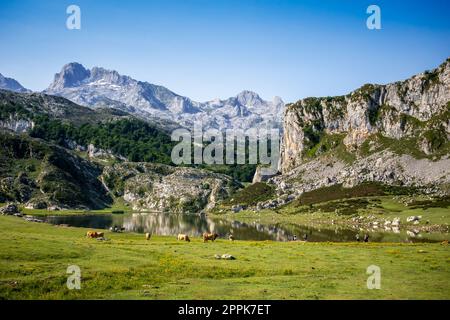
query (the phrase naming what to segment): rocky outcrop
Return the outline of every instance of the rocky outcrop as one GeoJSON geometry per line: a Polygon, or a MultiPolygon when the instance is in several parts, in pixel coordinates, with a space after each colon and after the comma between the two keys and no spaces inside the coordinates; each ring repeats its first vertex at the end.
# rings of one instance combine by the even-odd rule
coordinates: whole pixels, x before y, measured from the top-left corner
{"type": "Polygon", "coordinates": [[[436,147],[448,142],[450,134],[449,106],[450,96],[450,59],[435,70],[419,74],[407,80],[386,85],[366,85],[346,96],[319,98],[307,98],[287,106],[284,118],[284,132],[281,159],[281,172],[286,173],[305,161],[305,154],[315,152],[314,148],[324,136],[340,134],[343,136],[342,142],[348,152],[355,152],[369,137],[379,134],[385,137],[395,139],[414,139],[418,149],[429,155],[435,152],[436,147]]]}
{"type": "Polygon", "coordinates": [[[20,213],[19,207],[15,204],[8,204],[0,208],[0,213],[3,215],[12,215],[20,213]]]}
{"type": "Polygon", "coordinates": [[[426,193],[441,194],[447,194],[450,181],[450,161],[448,157],[435,161],[427,159],[416,159],[409,155],[398,155],[388,150],[384,151],[356,160],[350,165],[340,160],[330,156],[322,157],[313,161],[304,162],[286,174],[269,179],[268,183],[276,185],[278,194],[292,194],[296,197],[303,193],[324,187],[340,184],[348,188],[356,186],[364,182],[380,182],[384,184],[417,188],[426,193]]]}
{"type": "Polygon", "coordinates": [[[12,116],[8,119],[0,120],[0,128],[8,129],[17,133],[25,133],[32,129],[34,126],[34,122],[29,120],[23,119],[14,119],[12,116]]]}
{"type": "Polygon", "coordinates": [[[197,212],[212,208],[216,202],[229,196],[233,189],[240,186],[228,176],[194,168],[174,167],[160,164],[123,162],[105,168],[102,175],[103,182],[115,195],[121,197],[132,206],[133,210],[144,211],[197,212]]]}
{"type": "Polygon", "coordinates": [[[335,184],[353,186],[365,181],[373,181],[404,186],[418,186],[430,191],[446,190],[450,182],[450,129],[450,58],[434,71],[422,73],[404,81],[386,85],[366,85],[346,96],[319,98],[308,98],[287,106],[284,119],[284,134],[282,143],[280,169],[283,175],[269,179],[269,183],[274,183],[281,194],[298,194],[318,188],[335,184]]]}
{"type": "Polygon", "coordinates": [[[276,175],[277,174],[265,174],[262,169],[262,167],[258,166],[255,171],[255,173],[253,177],[252,183],[263,182],[264,182],[276,175]]]}
{"type": "Polygon", "coordinates": [[[0,178],[0,202],[13,201],[26,204],[26,207],[36,209],[57,208],[99,209],[112,204],[112,199],[99,179],[102,170],[100,166],[84,159],[63,148],[41,140],[0,130],[0,142],[2,149],[0,160],[0,170],[2,174],[0,178]]]}

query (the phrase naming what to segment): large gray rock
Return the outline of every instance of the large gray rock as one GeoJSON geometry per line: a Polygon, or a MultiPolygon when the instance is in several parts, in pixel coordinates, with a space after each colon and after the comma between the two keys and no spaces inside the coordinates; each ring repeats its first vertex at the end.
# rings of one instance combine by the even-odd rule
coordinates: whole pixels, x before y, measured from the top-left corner
{"type": "Polygon", "coordinates": [[[19,207],[15,204],[8,204],[0,208],[0,212],[4,215],[12,215],[20,213],[19,207]]]}
{"type": "Polygon", "coordinates": [[[253,178],[252,183],[263,182],[265,182],[271,178],[277,175],[277,173],[273,174],[264,174],[262,170],[262,167],[258,166],[255,171],[254,177],[253,178]]]}

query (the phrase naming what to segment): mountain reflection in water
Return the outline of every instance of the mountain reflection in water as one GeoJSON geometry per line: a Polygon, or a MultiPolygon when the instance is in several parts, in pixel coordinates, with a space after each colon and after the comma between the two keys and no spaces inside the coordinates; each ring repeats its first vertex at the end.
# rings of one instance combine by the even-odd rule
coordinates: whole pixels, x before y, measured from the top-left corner
{"type": "MultiPolygon", "coordinates": [[[[120,215],[113,215],[109,214],[98,215],[49,216],[43,219],[50,224],[62,224],[77,227],[108,229],[115,226],[125,228],[125,232],[150,233],[155,235],[174,236],[180,233],[187,234],[192,237],[200,237],[205,232],[215,232],[222,238],[227,238],[231,233],[236,240],[262,240],[289,241],[293,239],[294,235],[300,240],[306,235],[309,241],[316,242],[330,241],[335,242],[354,242],[357,232],[361,235],[367,232],[333,226],[322,228],[292,224],[278,224],[266,225],[260,224],[256,221],[248,223],[211,218],[205,215],[159,213],[150,212],[146,213],[132,213],[120,215]]],[[[430,235],[426,234],[410,235],[405,232],[395,233],[394,232],[368,232],[371,242],[432,242],[441,241],[448,237],[448,233],[430,235]]]]}

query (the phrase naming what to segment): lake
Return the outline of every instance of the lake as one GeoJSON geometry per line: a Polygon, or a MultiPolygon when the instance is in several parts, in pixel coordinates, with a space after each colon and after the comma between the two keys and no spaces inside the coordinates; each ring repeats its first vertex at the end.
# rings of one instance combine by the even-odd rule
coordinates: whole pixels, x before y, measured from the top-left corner
{"type": "Polygon", "coordinates": [[[369,242],[436,242],[448,239],[448,233],[432,233],[414,234],[410,232],[402,231],[398,233],[381,231],[371,232],[359,231],[352,229],[331,226],[322,228],[292,224],[280,224],[264,225],[257,222],[249,223],[212,218],[204,215],[156,213],[152,212],[142,213],[112,214],[90,214],[79,215],[38,217],[48,223],[58,225],[63,224],[75,227],[102,229],[108,229],[115,226],[125,228],[125,232],[150,233],[154,235],[175,236],[180,233],[187,234],[191,237],[200,237],[205,232],[214,232],[226,240],[231,233],[236,240],[262,240],[289,241],[293,239],[294,235],[300,240],[306,233],[308,241],[317,242],[329,241],[334,242],[344,242],[355,241],[356,234],[359,233],[362,239],[364,233],[368,233],[370,237],[369,242]]]}

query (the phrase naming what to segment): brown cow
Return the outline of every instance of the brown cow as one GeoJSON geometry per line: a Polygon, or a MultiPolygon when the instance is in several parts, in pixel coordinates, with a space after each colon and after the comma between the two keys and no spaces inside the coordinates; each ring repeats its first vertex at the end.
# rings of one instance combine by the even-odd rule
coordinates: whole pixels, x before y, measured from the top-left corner
{"type": "Polygon", "coordinates": [[[218,234],[214,233],[206,233],[206,231],[203,235],[203,242],[207,242],[209,240],[214,241],[217,237],[218,239],[218,234]]]}
{"type": "Polygon", "coordinates": [[[190,242],[190,239],[188,235],[184,234],[178,234],[178,235],[177,239],[183,241],[190,242]]]}
{"type": "Polygon", "coordinates": [[[104,237],[104,233],[102,232],[88,231],[86,235],[87,238],[100,238],[104,237]]]}

